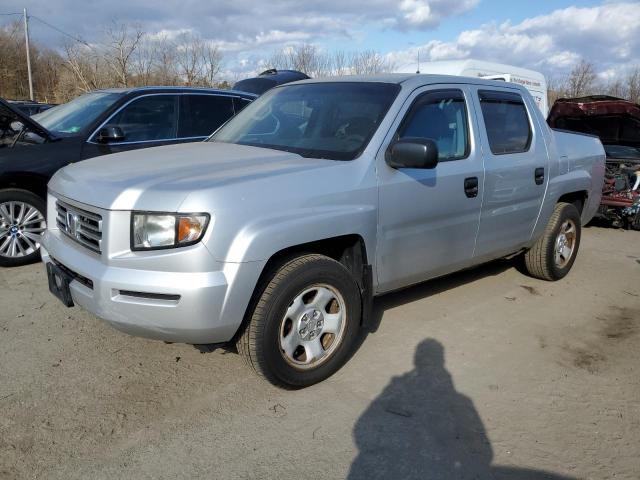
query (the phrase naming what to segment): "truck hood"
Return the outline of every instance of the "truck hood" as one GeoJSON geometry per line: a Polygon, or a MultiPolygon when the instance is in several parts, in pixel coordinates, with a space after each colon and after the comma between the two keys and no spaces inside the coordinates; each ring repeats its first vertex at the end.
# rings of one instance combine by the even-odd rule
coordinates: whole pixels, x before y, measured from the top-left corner
{"type": "Polygon", "coordinates": [[[16,122],[16,121],[22,123],[29,130],[45,138],[50,139],[54,138],[51,132],[26,114],[15,108],[12,105],[0,98],[0,130],[3,131],[9,130],[11,123],[16,122]]]}
{"type": "Polygon", "coordinates": [[[255,180],[329,166],[335,162],[327,160],[307,159],[293,153],[255,147],[213,142],[194,143],[152,148],[99,157],[68,166],[57,172],[49,183],[49,189],[53,192],[88,205],[110,210],[140,210],[177,212],[187,196],[194,191],[215,188],[250,180],[255,180]]]}
{"type": "Polygon", "coordinates": [[[604,145],[622,145],[636,147],[640,147],[640,105],[616,97],[604,96],[591,96],[587,97],[557,100],[551,110],[547,121],[550,127],[594,135],[598,136],[604,145]]]}

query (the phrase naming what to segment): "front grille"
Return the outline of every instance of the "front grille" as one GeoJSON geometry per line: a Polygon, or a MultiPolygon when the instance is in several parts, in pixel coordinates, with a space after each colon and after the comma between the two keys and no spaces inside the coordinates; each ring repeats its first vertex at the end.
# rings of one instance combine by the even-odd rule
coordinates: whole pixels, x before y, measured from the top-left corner
{"type": "Polygon", "coordinates": [[[78,243],[91,250],[97,253],[101,253],[102,231],[102,217],[98,214],[86,211],[57,200],[56,205],[57,214],[56,223],[59,229],[69,237],[78,243]]]}

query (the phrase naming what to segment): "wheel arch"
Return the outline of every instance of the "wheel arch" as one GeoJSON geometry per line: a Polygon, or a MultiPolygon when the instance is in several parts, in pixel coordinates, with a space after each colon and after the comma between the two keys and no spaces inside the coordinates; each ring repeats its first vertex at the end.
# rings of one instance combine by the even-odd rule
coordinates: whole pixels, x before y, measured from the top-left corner
{"type": "Polygon", "coordinates": [[[46,200],[48,178],[41,175],[30,173],[19,173],[17,174],[8,174],[0,176],[0,190],[15,189],[21,189],[32,193],[38,196],[44,200],[46,200]]]}
{"type": "Polygon", "coordinates": [[[282,249],[271,256],[267,261],[260,279],[263,280],[262,276],[268,273],[288,259],[296,256],[314,253],[324,255],[337,261],[344,265],[352,274],[358,283],[362,284],[362,270],[364,266],[368,265],[368,260],[367,251],[364,239],[360,234],[348,234],[295,245],[282,249]]]}
{"type": "Polygon", "coordinates": [[[373,272],[371,267],[365,241],[361,235],[353,233],[323,239],[289,246],[274,253],[266,262],[258,278],[244,313],[243,319],[231,341],[236,342],[236,340],[250,320],[252,311],[256,304],[268,279],[273,275],[278,268],[288,261],[296,257],[308,254],[319,254],[324,255],[337,261],[350,271],[359,287],[361,298],[362,315],[361,324],[365,326],[369,322],[373,296],[373,272]]]}
{"type": "Polygon", "coordinates": [[[559,197],[556,203],[566,203],[573,204],[581,216],[588,199],[589,195],[587,190],[580,190],[572,192],[566,193],[559,197]]]}
{"type": "Polygon", "coordinates": [[[560,202],[565,202],[574,204],[579,201],[580,206],[576,205],[581,215],[582,223],[584,224],[589,221],[595,212],[596,204],[599,203],[599,192],[594,192],[592,188],[592,179],[588,172],[581,170],[576,170],[550,179],[540,213],[531,237],[531,245],[543,234],[545,228],[553,213],[555,206],[560,202]]]}

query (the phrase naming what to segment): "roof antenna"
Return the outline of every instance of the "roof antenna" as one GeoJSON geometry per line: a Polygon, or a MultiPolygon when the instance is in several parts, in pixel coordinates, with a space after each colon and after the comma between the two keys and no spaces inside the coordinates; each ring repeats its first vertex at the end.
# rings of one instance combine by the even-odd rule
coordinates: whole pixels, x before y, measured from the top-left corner
{"type": "Polygon", "coordinates": [[[416,74],[420,74],[420,51],[418,47],[417,56],[418,61],[417,64],[417,69],[416,74]]]}

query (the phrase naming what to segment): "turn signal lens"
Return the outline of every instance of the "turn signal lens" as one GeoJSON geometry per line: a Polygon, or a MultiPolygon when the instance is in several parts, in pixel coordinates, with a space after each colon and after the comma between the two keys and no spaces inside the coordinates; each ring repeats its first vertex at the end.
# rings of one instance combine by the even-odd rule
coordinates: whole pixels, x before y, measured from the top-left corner
{"type": "Polygon", "coordinates": [[[206,223],[207,218],[204,216],[191,216],[187,217],[179,217],[178,226],[178,233],[177,242],[178,244],[189,243],[196,241],[202,236],[206,223]]]}

